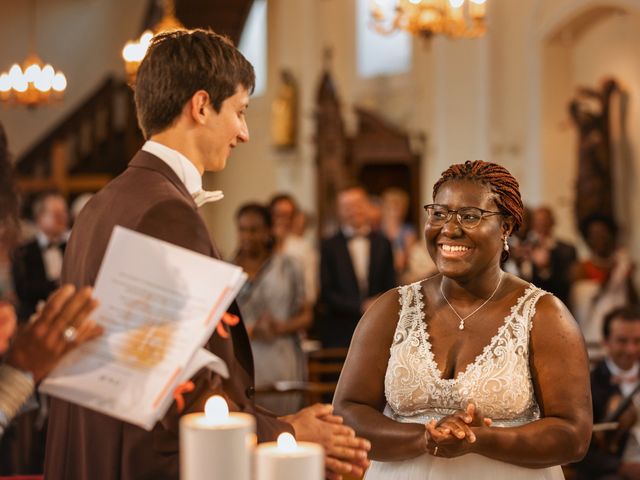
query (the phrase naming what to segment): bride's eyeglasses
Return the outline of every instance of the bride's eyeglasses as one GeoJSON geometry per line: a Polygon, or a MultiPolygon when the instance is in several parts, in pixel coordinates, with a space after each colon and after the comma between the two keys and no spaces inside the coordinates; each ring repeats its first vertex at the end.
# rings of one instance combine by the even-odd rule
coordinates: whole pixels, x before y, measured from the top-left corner
{"type": "Polygon", "coordinates": [[[455,213],[458,222],[464,229],[472,229],[477,227],[485,217],[496,215],[502,215],[502,212],[497,212],[485,210],[475,207],[463,207],[457,210],[449,209],[446,205],[432,204],[424,205],[424,208],[427,213],[427,220],[431,226],[442,226],[448,222],[455,213]]]}

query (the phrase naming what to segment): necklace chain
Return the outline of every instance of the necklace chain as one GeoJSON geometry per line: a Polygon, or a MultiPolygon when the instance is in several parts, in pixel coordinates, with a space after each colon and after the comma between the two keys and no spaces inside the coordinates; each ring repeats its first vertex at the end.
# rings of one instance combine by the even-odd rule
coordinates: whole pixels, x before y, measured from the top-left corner
{"type": "Polygon", "coordinates": [[[493,292],[482,304],[469,314],[463,317],[458,313],[447,298],[443,290],[443,284],[442,279],[440,285],[440,291],[442,296],[448,305],[458,318],[459,318],[460,322],[458,326],[459,330],[464,330],[465,324],[464,325],[465,320],[472,316],[485,306],[496,294],[501,284],[505,272],[501,270],[501,274],[498,282],[493,292]]]}

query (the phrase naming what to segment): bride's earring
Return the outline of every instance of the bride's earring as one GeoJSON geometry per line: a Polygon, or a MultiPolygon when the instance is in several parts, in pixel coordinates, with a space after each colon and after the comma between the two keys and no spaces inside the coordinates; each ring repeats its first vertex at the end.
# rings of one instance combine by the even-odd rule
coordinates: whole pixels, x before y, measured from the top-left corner
{"type": "Polygon", "coordinates": [[[503,238],[504,247],[503,248],[505,252],[508,252],[509,250],[508,238],[509,237],[505,236],[503,238]]]}

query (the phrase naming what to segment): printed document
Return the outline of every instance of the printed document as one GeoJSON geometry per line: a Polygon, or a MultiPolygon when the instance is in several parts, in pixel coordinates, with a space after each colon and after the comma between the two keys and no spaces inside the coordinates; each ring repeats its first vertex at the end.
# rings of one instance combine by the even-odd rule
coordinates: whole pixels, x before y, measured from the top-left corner
{"type": "Polygon", "coordinates": [[[121,227],[115,227],[94,287],[94,295],[101,302],[92,318],[106,330],[103,335],[71,352],[42,384],[40,390],[46,393],[151,430],[156,422],[163,417],[172,402],[175,387],[195,374],[200,368],[207,367],[226,377],[228,373],[224,361],[202,348],[246,280],[246,274],[238,267],[121,227]]]}

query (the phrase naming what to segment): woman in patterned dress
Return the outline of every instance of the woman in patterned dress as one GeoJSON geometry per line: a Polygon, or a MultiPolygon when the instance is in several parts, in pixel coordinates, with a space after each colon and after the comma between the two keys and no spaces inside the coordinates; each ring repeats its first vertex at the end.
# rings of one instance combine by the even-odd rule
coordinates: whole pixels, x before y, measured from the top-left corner
{"type": "Polygon", "coordinates": [[[371,465],[365,479],[430,480],[466,478],[493,480],[564,478],[559,465],[581,459],[588,448],[591,431],[591,405],[588,361],[581,333],[565,306],[553,296],[504,271],[500,266],[508,252],[508,237],[521,224],[523,208],[517,181],[500,165],[477,161],[451,166],[434,187],[434,203],[426,206],[425,243],[440,273],[425,280],[387,292],[365,314],[354,335],[334,401],[338,413],[362,436],[372,440],[371,465]]]}
{"type": "MultiPolygon", "coordinates": [[[[269,210],[264,206],[252,202],[240,207],[236,215],[239,246],[233,262],[242,267],[248,275],[248,280],[238,296],[237,301],[250,337],[254,360],[256,388],[269,387],[280,381],[301,382],[306,378],[305,361],[301,347],[300,334],[311,324],[311,311],[306,301],[303,273],[295,259],[272,250],[271,219],[269,210]]],[[[301,394],[262,394],[256,399],[257,404],[280,415],[290,414],[300,409],[302,402],[301,394]]]]}

